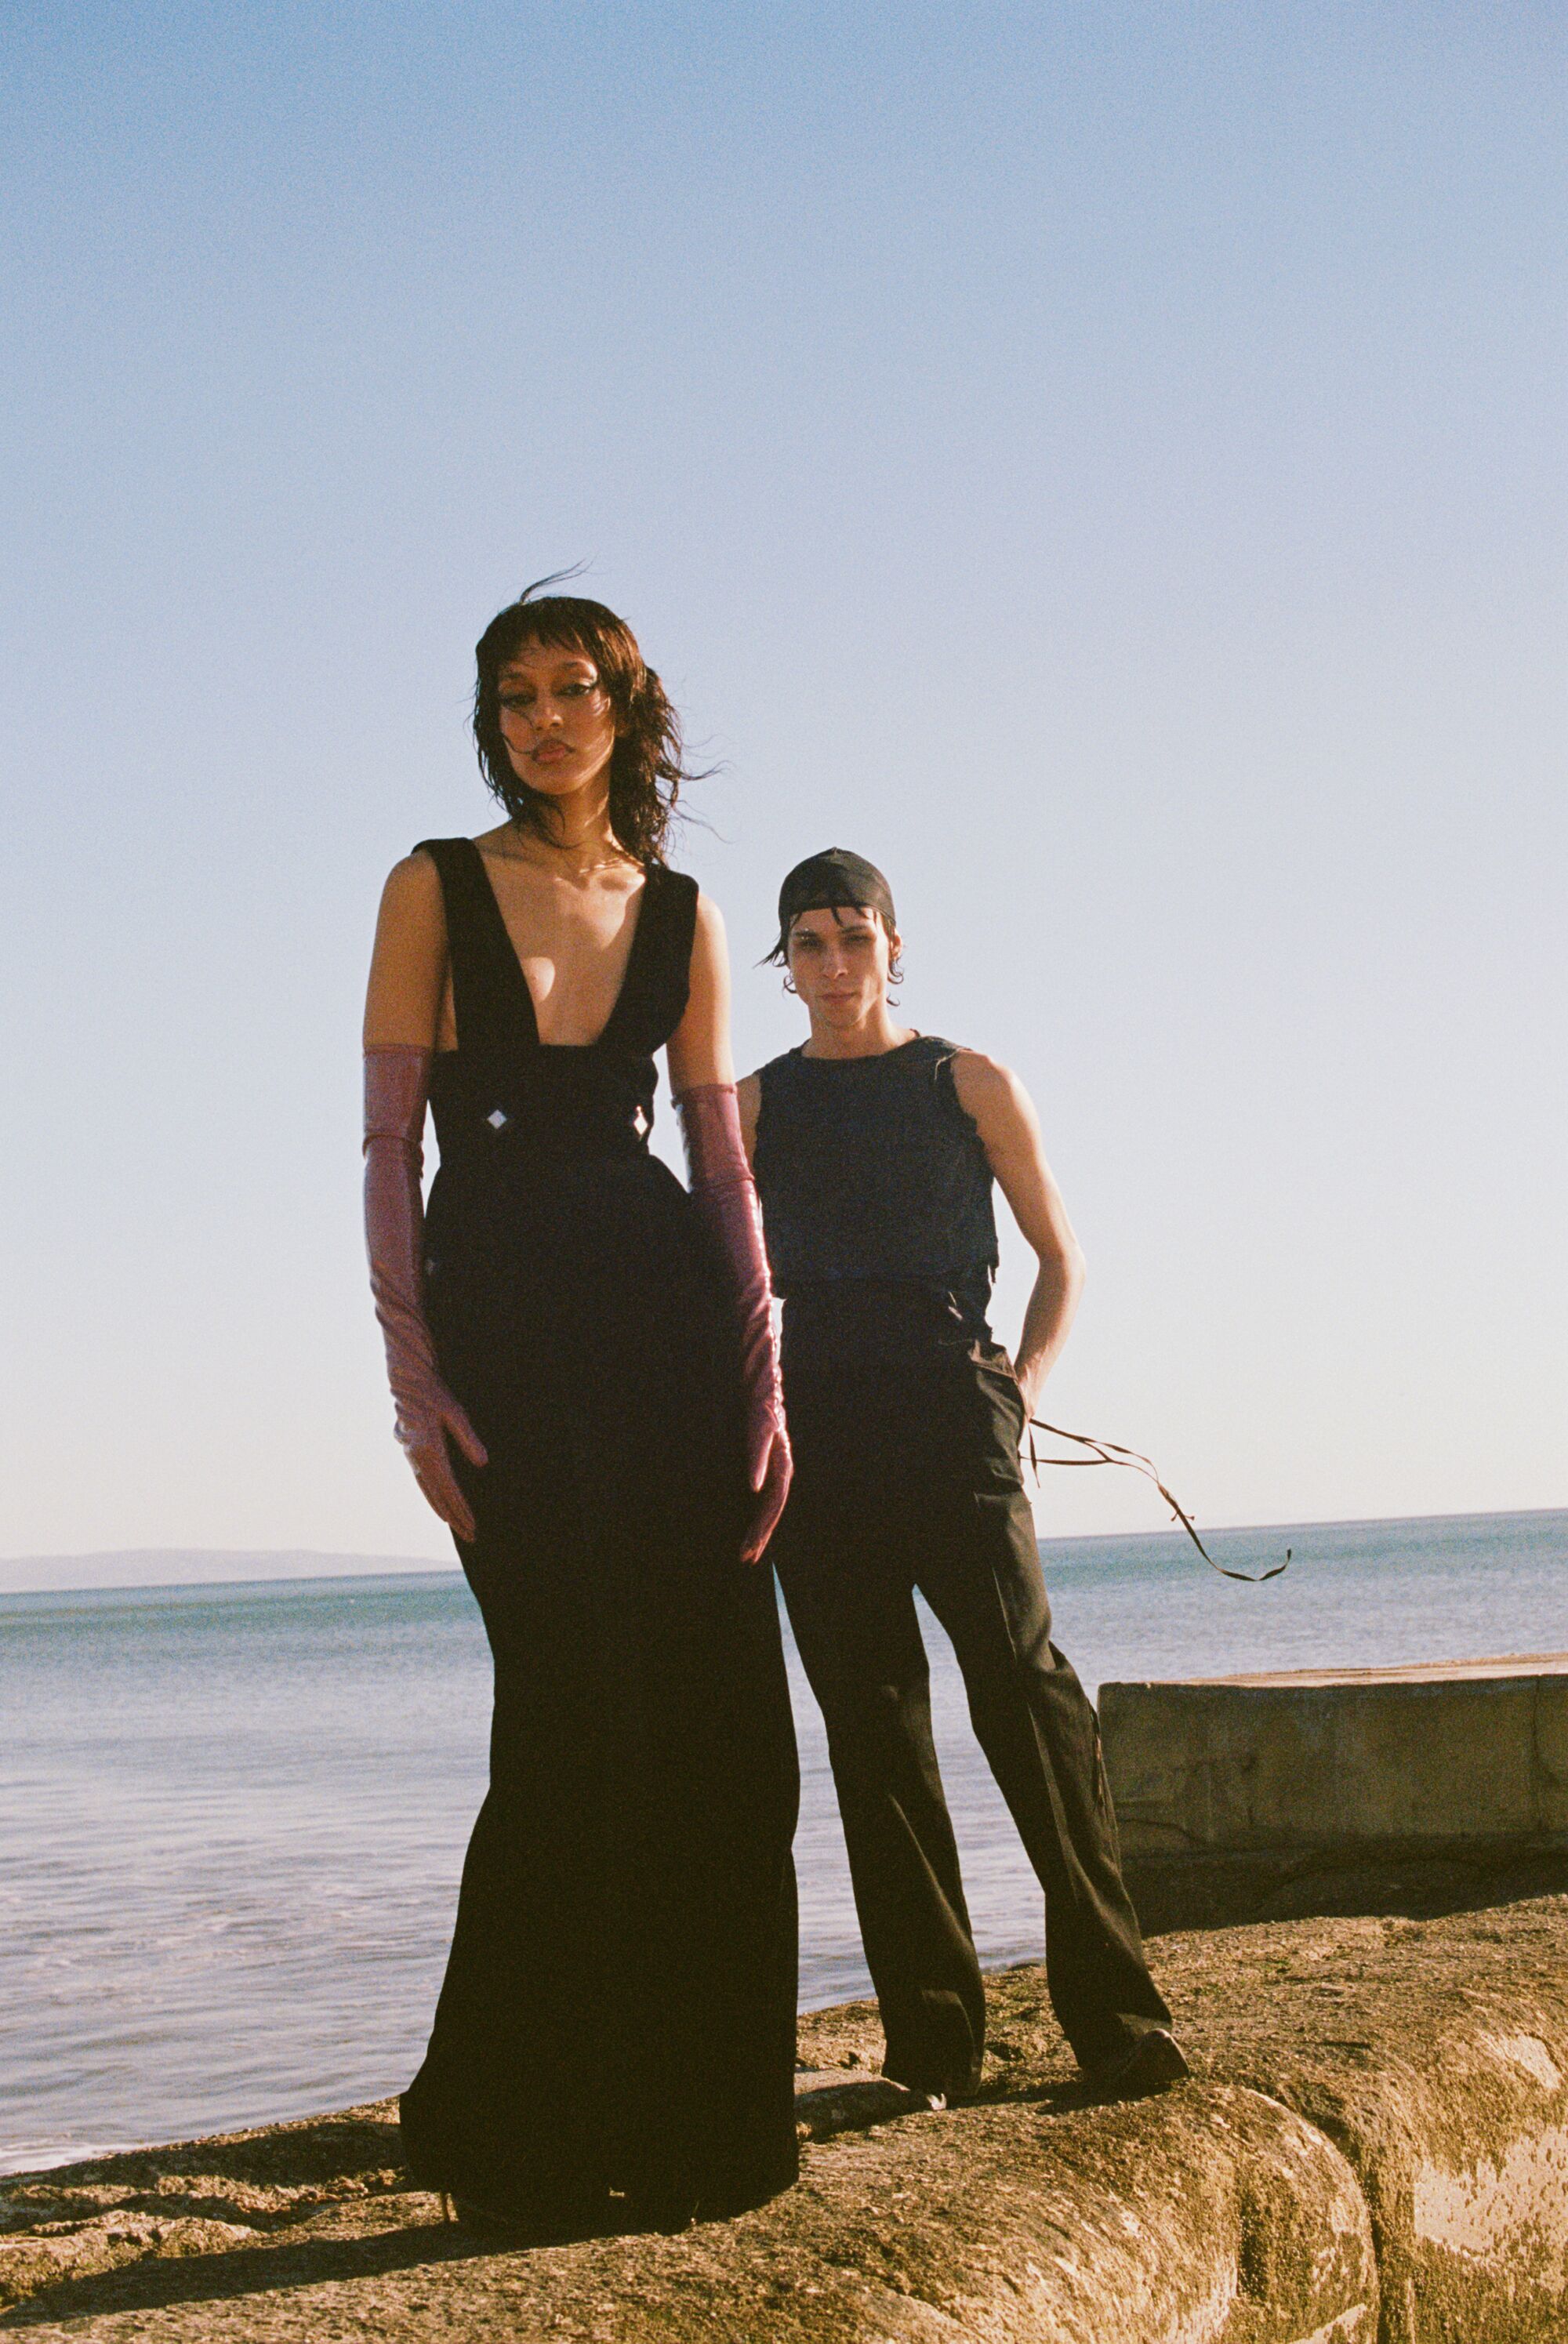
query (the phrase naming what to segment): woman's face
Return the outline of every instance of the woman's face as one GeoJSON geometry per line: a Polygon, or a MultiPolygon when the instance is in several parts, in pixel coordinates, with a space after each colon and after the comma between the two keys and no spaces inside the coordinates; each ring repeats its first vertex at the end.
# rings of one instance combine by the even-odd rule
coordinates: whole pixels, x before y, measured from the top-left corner
{"type": "Polygon", "coordinates": [[[851,1027],[864,1022],[886,997],[890,963],[897,948],[897,937],[890,938],[879,915],[864,908],[845,906],[806,912],[797,915],[791,927],[787,949],[787,967],[794,987],[813,1015],[828,1025],[851,1027]]]}
{"type": "Polygon", "coordinates": [[[531,789],[559,798],[572,794],[607,774],[617,734],[612,708],[594,660],[583,652],[525,642],[502,663],[497,678],[500,729],[515,774],[531,789]]]}

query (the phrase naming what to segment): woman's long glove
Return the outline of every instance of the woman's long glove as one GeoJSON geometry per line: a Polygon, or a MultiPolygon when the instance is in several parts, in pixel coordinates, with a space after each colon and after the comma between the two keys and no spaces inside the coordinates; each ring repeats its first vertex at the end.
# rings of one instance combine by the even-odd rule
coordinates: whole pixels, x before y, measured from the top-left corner
{"type": "Polygon", "coordinates": [[[423,1308],[422,1137],[432,1053],[421,1047],[389,1046],[367,1049],[364,1057],[364,1214],[372,1295],[383,1334],[389,1386],[395,1404],[396,1435],[409,1459],[422,1494],[438,1515],[466,1542],[476,1536],[473,1513],[457,1481],[447,1443],[449,1436],[475,1466],[484,1466],[488,1454],[463,1410],[438,1373],[434,1346],[423,1308]]]}
{"type": "Polygon", "coordinates": [[[677,1099],[686,1148],[691,1191],[730,1269],[741,1329],[746,1403],[746,1449],[751,1488],[757,1495],[742,1555],[744,1561],[759,1561],[784,1510],[793,1471],[772,1316],[772,1293],[754,1181],[744,1151],[733,1085],[693,1086],[677,1099]]]}

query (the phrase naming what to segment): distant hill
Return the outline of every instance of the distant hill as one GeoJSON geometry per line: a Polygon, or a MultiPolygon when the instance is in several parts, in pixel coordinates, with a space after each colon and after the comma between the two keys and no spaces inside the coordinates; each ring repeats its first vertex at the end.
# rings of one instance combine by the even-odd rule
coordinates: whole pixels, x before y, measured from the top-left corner
{"type": "Polygon", "coordinates": [[[289,1551],[134,1550],[79,1555],[0,1559],[0,1593],[96,1588],[200,1584],[456,1570],[455,1558],[435,1559],[289,1551]]]}

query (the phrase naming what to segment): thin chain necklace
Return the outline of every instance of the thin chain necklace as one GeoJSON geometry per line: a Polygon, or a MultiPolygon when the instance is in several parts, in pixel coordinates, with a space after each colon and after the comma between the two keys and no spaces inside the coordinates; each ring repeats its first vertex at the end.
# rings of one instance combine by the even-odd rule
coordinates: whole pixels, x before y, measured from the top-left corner
{"type": "MultiPolygon", "coordinates": [[[[607,856],[599,856],[580,864],[551,864],[519,849],[502,849],[501,858],[529,863],[555,875],[574,879],[581,878],[599,869],[621,866],[633,860],[622,850],[607,856]]],[[[548,854],[560,855],[564,851],[542,843],[548,854]]]]}

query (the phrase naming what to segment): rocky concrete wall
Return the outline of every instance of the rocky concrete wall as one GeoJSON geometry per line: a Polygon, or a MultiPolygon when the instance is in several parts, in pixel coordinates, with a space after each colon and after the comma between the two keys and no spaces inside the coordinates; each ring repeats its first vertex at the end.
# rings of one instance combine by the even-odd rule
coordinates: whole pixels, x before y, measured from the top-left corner
{"type": "Polygon", "coordinates": [[[1432,1912],[1568,1888],[1568,1655],[1542,1655],[1381,1671],[1308,1672],[1207,1681],[1104,1684],[1100,1693],[1101,1727],[1131,1890],[1148,1929],[1337,1910],[1432,1912]]]}
{"type": "Polygon", "coordinates": [[[440,2225],[437,2202],[406,2188],[390,2106],[0,2185],[0,2269],[14,2302],[0,2325],[44,2339],[560,2339],[560,2344],[1542,2344],[1568,2336],[1568,1897],[1475,1916],[1423,1923],[1355,1918],[1258,1926],[1164,1940],[1159,1966],[1199,2074],[1163,2098],[1118,2109],[1086,2106],[1035,1965],[991,1979],[992,2046],[981,2099],[951,2113],[917,2112],[874,2075],[880,2038],[865,2005],[819,2014],[803,2026],[804,2169],[799,2187],[753,2215],[672,2237],[598,2238],[493,2250],[440,2225]]]}

